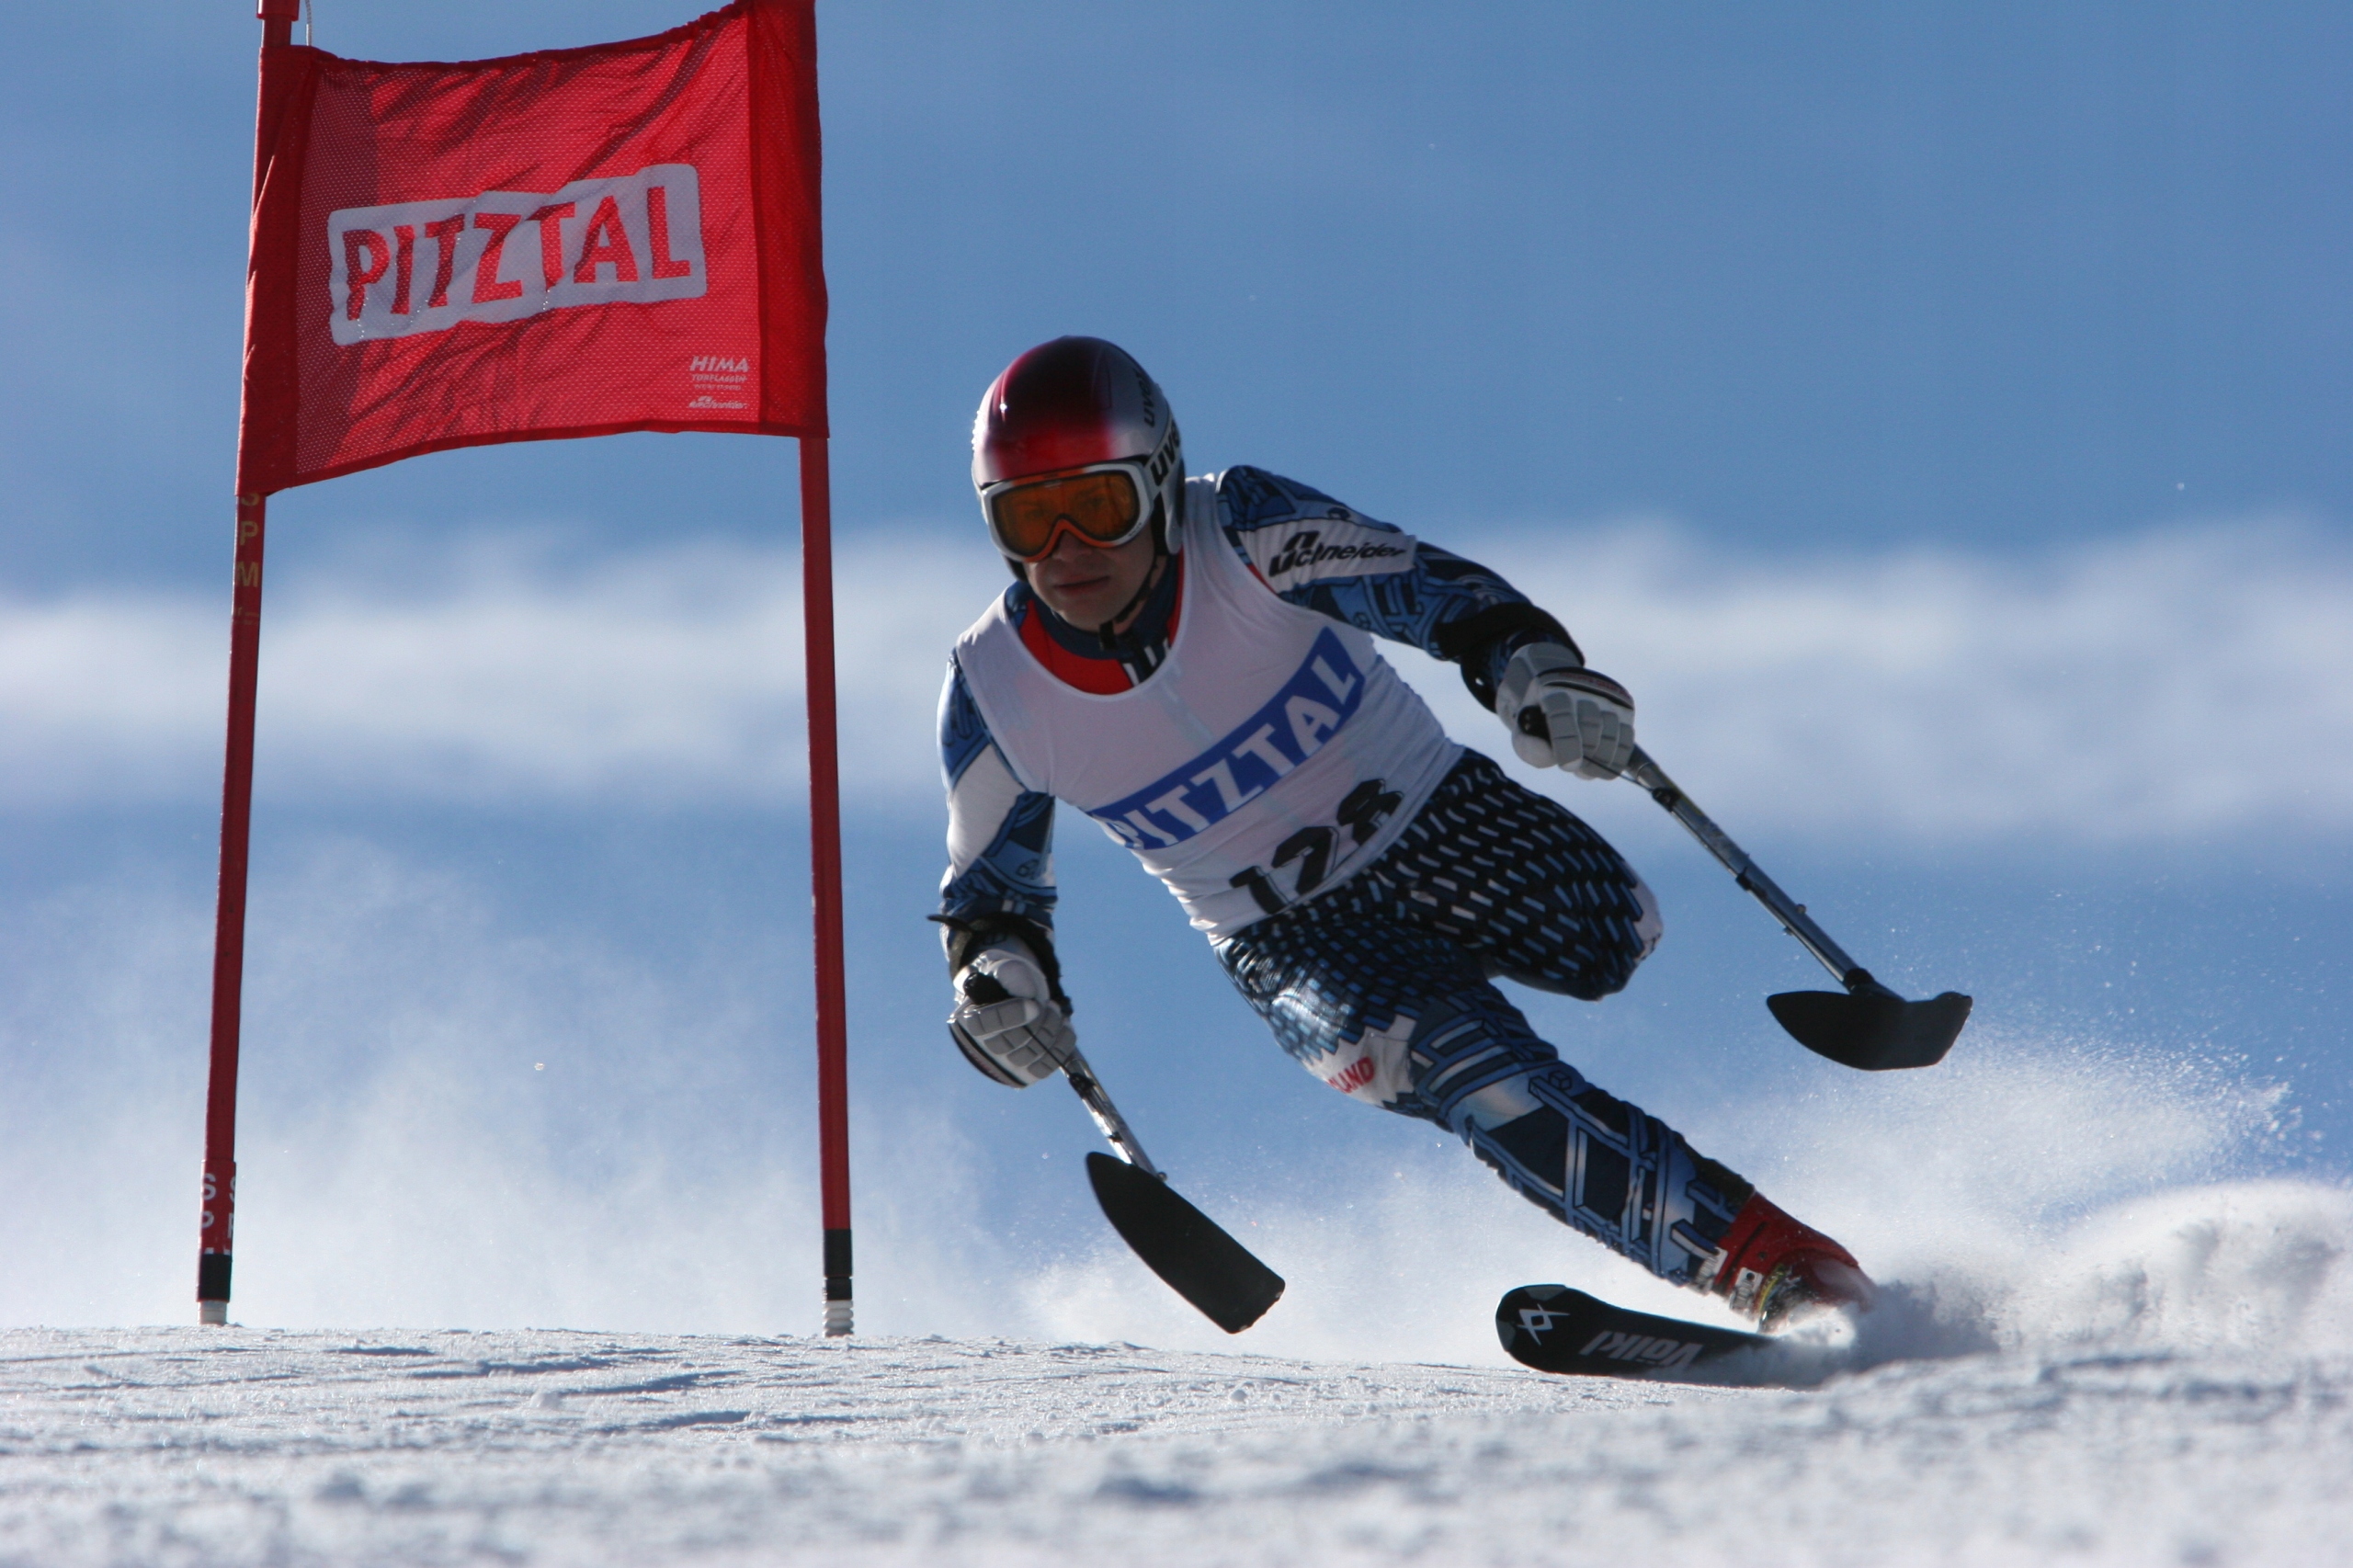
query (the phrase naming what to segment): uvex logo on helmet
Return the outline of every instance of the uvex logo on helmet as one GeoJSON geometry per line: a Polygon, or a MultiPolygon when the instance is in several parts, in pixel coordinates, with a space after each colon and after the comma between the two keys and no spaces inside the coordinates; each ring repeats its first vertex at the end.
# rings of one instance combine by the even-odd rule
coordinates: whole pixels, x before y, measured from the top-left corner
{"type": "Polygon", "coordinates": [[[1155,488],[1164,483],[1171,472],[1178,468],[1181,458],[1180,436],[1172,420],[1167,426],[1165,435],[1146,463],[1149,479],[1155,488]]]}
{"type": "Polygon", "coordinates": [[[505,323],[558,309],[698,298],[707,292],[698,175],[691,165],[665,163],[620,176],[573,182],[550,194],[509,191],[335,210],[326,220],[330,329],[337,345],[448,330],[461,322],[505,323]]]}
{"type": "Polygon", "coordinates": [[[1107,340],[1067,335],[1033,347],[1016,358],[992,383],[983,400],[974,425],[972,478],[977,492],[994,483],[1085,469],[1089,465],[1125,462],[1142,466],[1150,494],[1141,498],[1148,512],[1157,508],[1164,542],[1174,551],[1182,513],[1184,473],[1179,432],[1165,394],[1135,358],[1107,340]]]}

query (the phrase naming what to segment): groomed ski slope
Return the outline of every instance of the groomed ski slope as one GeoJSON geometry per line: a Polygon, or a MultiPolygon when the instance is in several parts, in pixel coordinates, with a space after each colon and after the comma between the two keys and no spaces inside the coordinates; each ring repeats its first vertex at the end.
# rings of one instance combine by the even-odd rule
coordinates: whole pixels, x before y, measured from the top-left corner
{"type": "Polygon", "coordinates": [[[0,1335],[0,1564],[877,1563],[1319,1564],[2279,1563],[2353,1561],[2353,1197],[2331,1187],[2272,1182],[2176,1192],[2131,1210],[2030,1286],[1960,1274],[1901,1286],[1863,1332],[1796,1346],[1783,1369],[1806,1389],[1717,1389],[1563,1381],[1500,1367],[1347,1364],[1083,1343],[667,1336],[577,1333],[12,1330],[0,1335]]]}

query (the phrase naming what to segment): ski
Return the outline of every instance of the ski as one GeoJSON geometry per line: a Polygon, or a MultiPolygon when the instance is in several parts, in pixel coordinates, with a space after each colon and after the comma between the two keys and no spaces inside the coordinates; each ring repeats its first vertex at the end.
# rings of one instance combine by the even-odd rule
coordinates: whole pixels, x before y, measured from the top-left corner
{"type": "Polygon", "coordinates": [[[1564,1285],[1543,1284],[1517,1287],[1501,1298],[1495,1323],[1503,1348],[1520,1363],[1544,1372],[1674,1381],[1708,1381],[1705,1369],[1730,1358],[1773,1345],[1770,1336],[1626,1310],[1564,1285]]]}

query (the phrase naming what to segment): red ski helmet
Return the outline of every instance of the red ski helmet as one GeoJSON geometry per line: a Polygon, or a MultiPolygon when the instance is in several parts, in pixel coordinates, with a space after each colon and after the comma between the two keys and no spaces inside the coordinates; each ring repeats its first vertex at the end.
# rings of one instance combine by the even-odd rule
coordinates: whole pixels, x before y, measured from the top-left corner
{"type": "Polygon", "coordinates": [[[1116,346],[1097,337],[1064,336],[1032,348],[1018,357],[990,384],[974,425],[972,477],[994,542],[1016,566],[1049,552],[1067,529],[1099,546],[1121,544],[1151,527],[1172,554],[1177,550],[1185,478],[1178,431],[1164,393],[1138,362],[1116,346]],[[1073,495],[1095,502],[1093,512],[1062,504],[1073,495]],[[1043,479],[1060,482],[1052,490],[1028,488],[1043,479]]]}

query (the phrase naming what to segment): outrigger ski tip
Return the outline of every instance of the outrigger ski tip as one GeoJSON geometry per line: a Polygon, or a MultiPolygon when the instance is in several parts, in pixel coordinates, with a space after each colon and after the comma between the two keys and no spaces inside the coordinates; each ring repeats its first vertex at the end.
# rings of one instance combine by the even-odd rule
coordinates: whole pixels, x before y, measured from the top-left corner
{"type": "Polygon", "coordinates": [[[1707,1368],[1776,1344],[1771,1336],[1626,1310],[1563,1284],[1520,1286],[1506,1293],[1497,1308],[1496,1326],[1504,1350],[1523,1364],[1545,1372],[1660,1381],[1708,1381],[1707,1368]]]}
{"type": "Polygon", "coordinates": [[[1769,1009],[1787,1032],[1810,1050],[1843,1065],[1868,1072],[1931,1067],[1943,1060],[1969,1018],[1972,999],[1951,991],[1924,1001],[1908,1000],[1859,970],[1848,980],[1848,992],[1805,991],[1772,994],[1766,999],[1769,1009]]]}
{"type": "Polygon", "coordinates": [[[1090,1183],[1107,1219],[1140,1258],[1165,1283],[1230,1335],[1253,1325],[1282,1295],[1286,1282],[1174,1189],[1148,1155],[1074,1044],[1069,1046],[1065,1075],[1104,1135],[1121,1157],[1090,1152],[1086,1162],[1090,1183]]]}
{"type": "Polygon", "coordinates": [[[1105,1216],[1142,1261],[1170,1287],[1228,1334],[1236,1334],[1255,1324],[1282,1295],[1286,1282],[1175,1190],[1162,1177],[1096,1151],[1086,1157],[1089,1177],[1105,1216]]]}
{"type": "Polygon", "coordinates": [[[1646,791],[1673,816],[1846,988],[1844,992],[1791,992],[1768,996],[1768,1006],[1788,1033],[1814,1052],[1847,1067],[1869,1072],[1932,1066],[1946,1057],[1970,1016],[1972,998],[1950,991],[1926,1001],[1910,1001],[1881,983],[1846,953],[1811,916],[1805,906],[1790,898],[1637,746],[1622,775],[1646,791]]]}

